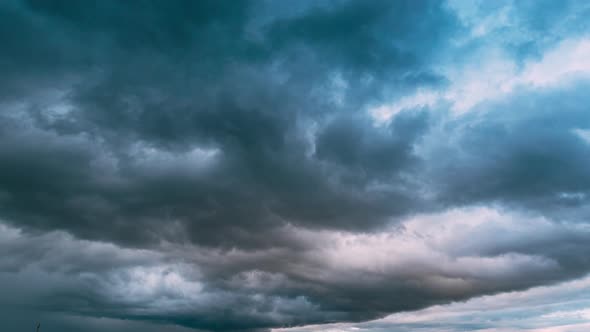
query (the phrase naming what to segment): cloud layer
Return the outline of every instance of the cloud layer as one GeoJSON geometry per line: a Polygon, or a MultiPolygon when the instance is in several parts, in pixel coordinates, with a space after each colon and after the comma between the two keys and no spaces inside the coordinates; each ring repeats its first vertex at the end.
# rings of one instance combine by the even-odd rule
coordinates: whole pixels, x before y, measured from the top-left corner
{"type": "Polygon", "coordinates": [[[17,0],[0,4],[0,74],[0,252],[0,289],[8,323],[16,330],[29,323],[15,316],[38,316],[49,325],[44,330],[154,330],[261,331],[289,326],[367,321],[414,310],[420,315],[461,305],[447,303],[583,278],[590,271],[588,213],[590,190],[590,121],[588,89],[590,85],[590,35],[584,18],[590,7],[581,1],[550,2],[376,1],[221,2],[197,1],[86,2],[17,0]]]}

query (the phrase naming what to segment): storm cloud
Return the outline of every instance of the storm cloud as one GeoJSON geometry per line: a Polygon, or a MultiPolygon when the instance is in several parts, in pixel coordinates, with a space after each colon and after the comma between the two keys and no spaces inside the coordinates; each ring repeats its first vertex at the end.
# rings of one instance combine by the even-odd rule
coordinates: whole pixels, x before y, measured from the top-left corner
{"type": "Polygon", "coordinates": [[[590,270],[588,225],[590,190],[590,63],[590,40],[584,18],[590,8],[582,2],[550,2],[374,1],[84,1],[8,1],[0,4],[0,252],[0,301],[8,326],[16,330],[43,319],[45,331],[139,330],[260,331],[302,325],[368,321],[400,312],[438,308],[452,302],[583,278],[590,270]]]}

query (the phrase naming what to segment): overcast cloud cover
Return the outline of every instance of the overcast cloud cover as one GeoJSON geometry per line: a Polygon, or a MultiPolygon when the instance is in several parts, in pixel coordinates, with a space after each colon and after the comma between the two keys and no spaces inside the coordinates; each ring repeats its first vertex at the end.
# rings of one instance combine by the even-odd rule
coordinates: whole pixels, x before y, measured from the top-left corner
{"type": "Polygon", "coordinates": [[[32,331],[40,321],[42,332],[75,331],[272,331],[403,331],[574,332],[590,330],[590,14],[590,2],[558,0],[446,1],[413,0],[227,1],[5,0],[0,7],[0,331],[32,331]]]}

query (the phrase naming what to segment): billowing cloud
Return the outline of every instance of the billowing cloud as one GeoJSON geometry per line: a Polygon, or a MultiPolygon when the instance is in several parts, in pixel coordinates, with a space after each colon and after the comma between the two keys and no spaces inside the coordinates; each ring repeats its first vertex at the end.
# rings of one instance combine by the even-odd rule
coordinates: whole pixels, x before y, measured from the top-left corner
{"type": "Polygon", "coordinates": [[[55,310],[71,316],[145,320],[160,324],[173,324],[208,330],[262,329],[279,326],[379,318],[391,311],[417,309],[483,294],[525,288],[584,275],[590,266],[586,256],[590,235],[586,226],[576,223],[558,225],[542,217],[531,217],[480,207],[412,217],[393,228],[376,233],[358,233],[326,230],[320,232],[289,226],[277,233],[298,249],[277,246],[264,250],[222,250],[190,245],[164,244],[158,250],[126,249],[106,243],[78,240],[62,232],[55,232],[34,236],[25,234],[9,226],[3,226],[2,251],[10,254],[0,262],[7,294],[22,288],[17,305],[40,310],[55,310]],[[27,282],[38,286],[25,288],[27,282]]]}
{"type": "MultiPolygon", "coordinates": [[[[288,326],[368,321],[391,315],[401,319],[457,308],[453,301],[466,301],[464,306],[501,297],[582,277],[590,273],[588,219],[590,145],[589,78],[590,34],[584,18],[590,7],[579,1],[552,3],[533,2],[393,1],[303,1],[292,3],[265,1],[92,1],[86,2],[15,0],[0,4],[0,92],[0,270],[1,312],[13,329],[21,329],[32,320],[44,320],[44,330],[136,330],[263,331],[288,326]]],[[[480,328],[504,330],[507,325],[486,325],[480,328]]]]}

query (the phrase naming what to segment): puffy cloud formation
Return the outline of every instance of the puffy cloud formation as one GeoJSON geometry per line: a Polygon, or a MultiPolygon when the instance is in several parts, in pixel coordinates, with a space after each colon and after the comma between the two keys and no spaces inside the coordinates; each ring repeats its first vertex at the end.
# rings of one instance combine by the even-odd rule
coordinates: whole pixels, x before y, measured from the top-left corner
{"type": "Polygon", "coordinates": [[[0,154],[0,290],[0,317],[11,330],[23,330],[42,320],[43,331],[264,331],[292,327],[299,331],[362,329],[375,330],[405,329],[510,331],[534,328],[558,331],[583,330],[588,316],[578,293],[567,292],[570,286],[586,293],[589,262],[590,143],[590,29],[587,22],[590,6],[582,1],[296,1],[111,1],[9,0],[0,5],[0,154]]]}

